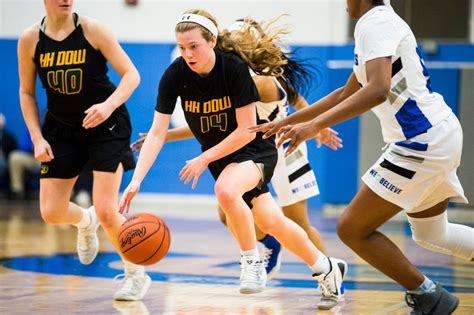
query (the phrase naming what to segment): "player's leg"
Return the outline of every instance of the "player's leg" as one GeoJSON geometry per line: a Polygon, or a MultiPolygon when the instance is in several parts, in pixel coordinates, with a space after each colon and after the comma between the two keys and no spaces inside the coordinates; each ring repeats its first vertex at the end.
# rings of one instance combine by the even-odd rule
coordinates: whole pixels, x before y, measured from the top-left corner
{"type": "MultiPolygon", "coordinates": [[[[255,227],[256,238],[258,241],[257,245],[259,251],[260,257],[265,267],[267,275],[267,280],[272,279],[275,274],[279,271],[281,264],[281,246],[276,239],[272,236],[263,232],[256,226],[255,227]]],[[[220,220],[229,230],[235,236],[233,229],[231,225],[227,220],[224,212],[219,205],[218,210],[220,220]]]]}
{"type": "MultiPolygon", "coordinates": [[[[469,261],[473,261],[474,257],[474,228],[463,225],[448,222],[448,213],[447,208],[449,199],[447,199],[425,210],[414,212],[407,212],[407,217],[411,228],[413,240],[420,246],[426,249],[444,254],[451,255],[469,261]]],[[[442,195],[441,191],[443,184],[435,190],[434,194],[438,195],[442,195]]]]}
{"type": "MultiPolygon", "coordinates": [[[[118,211],[118,195],[123,173],[123,166],[119,164],[115,173],[111,172],[97,171],[93,171],[93,204],[99,220],[114,248],[120,253],[118,242],[118,234],[121,226],[125,219],[118,211]]],[[[124,263],[125,272],[123,282],[119,290],[114,293],[114,300],[124,300],[128,301],[141,300],[148,290],[151,284],[151,278],[147,275],[143,266],[136,265],[122,259],[124,263]]]]}
{"type": "Polygon", "coordinates": [[[242,197],[244,193],[256,187],[261,179],[261,175],[257,167],[253,161],[246,161],[241,163],[233,163],[226,166],[217,179],[215,185],[215,194],[220,206],[225,214],[227,223],[231,225],[240,248],[245,251],[256,247],[256,238],[252,215],[247,204],[242,197]]]}
{"type": "Polygon", "coordinates": [[[314,227],[312,225],[309,218],[307,204],[306,199],[293,204],[283,207],[283,211],[286,217],[290,218],[292,220],[304,229],[312,243],[322,252],[327,255],[327,251],[320,234],[318,230],[314,227]]]}
{"type": "Polygon", "coordinates": [[[87,161],[87,150],[82,146],[80,141],[78,141],[75,128],[65,125],[53,119],[46,119],[43,129],[44,135],[51,146],[55,156],[53,160],[41,164],[40,175],[40,207],[42,215],[46,222],[60,224],[73,224],[78,228],[77,243],[77,250],[80,262],[83,264],[90,264],[96,258],[99,248],[99,243],[97,235],[98,221],[93,209],[84,209],[69,201],[71,197],[73,187],[81,170],[87,161]]]}
{"type": "MultiPolygon", "coordinates": [[[[412,236],[416,243],[422,247],[437,252],[450,255],[454,255],[465,260],[472,260],[474,249],[474,230],[470,227],[458,224],[449,223],[447,216],[447,208],[449,200],[445,200],[430,208],[419,212],[407,213],[408,220],[412,231],[412,236]]],[[[448,292],[438,283],[437,284],[425,278],[425,282],[414,290],[408,290],[406,294],[406,303],[417,312],[444,314],[450,314],[456,309],[459,302],[458,298],[448,292]]]]}
{"type": "Polygon", "coordinates": [[[321,285],[323,292],[323,297],[318,306],[322,309],[329,309],[336,305],[342,294],[341,289],[343,279],[347,271],[347,264],[343,261],[325,256],[310,240],[307,233],[298,225],[293,221],[283,215],[270,193],[264,193],[253,199],[252,202],[254,206],[252,211],[257,225],[263,231],[275,237],[280,243],[305,262],[313,272],[313,276],[321,285]]]}
{"type": "Polygon", "coordinates": [[[72,190],[77,177],[65,179],[61,178],[44,178],[40,179],[40,211],[44,221],[49,224],[76,224],[82,220],[83,212],[80,207],[79,207],[73,203],[69,202],[72,190]]]}
{"type": "Polygon", "coordinates": [[[40,210],[44,221],[49,224],[73,224],[78,228],[77,245],[77,250],[80,262],[83,264],[90,264],[94,260],[98,253],[99,245],[96,232],[98,227],[98,222],[94,212],[90,209],[84,209],[69,201],[71,197],[72,190],[77,177],[68,179],[54,178],[42,178],[40,181],[40,210]]]}
{"type": "Polygon", "coordinates": [[[261,174],[258,168],[252,160],[239,163],[232,163],[226,166],[219,175],[215,184],[215,193],[220,206],[225,214],[226,221],[239,245],[241,253],[241,281],[240,292],[245,294],[261,292],[265,286],[266,282],[266,273],[257,248],[253,217],[248,205],[243,198],[244,193],[251,190],[258,185],[261,179],[261,174]]]}
{"type": "Polygon", "coordinates": [[[363,183],[362,187],[340,217],[337,227],[337,232],[342,241],[357,253],[361,257],[373,266],[408,289],[413,289],[419,286],[424,280],[424,276],[405,256],[395,244],[382,233],[376,230],[382,225],[403,209],[380,197],[371,190],[363,183]]]}
{"type": "Polygon", "coordinates": [[[124,216],[119,213],[117,208],[118,202],[118,197],[120,185],[123,173],[123,169],[122,165],[119,165],[115,173],[98,171],[93,171],[93,202],[96,213],[100,223],[117,252],[119,248],[117,236],[120,229],[121,225],[125,220],[124,216]]]}

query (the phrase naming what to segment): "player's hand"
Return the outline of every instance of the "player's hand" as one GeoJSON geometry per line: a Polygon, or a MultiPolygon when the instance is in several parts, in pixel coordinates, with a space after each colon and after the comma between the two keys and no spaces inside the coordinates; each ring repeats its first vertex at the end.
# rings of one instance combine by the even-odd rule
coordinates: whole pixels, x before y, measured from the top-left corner
{"type": "Polygon", "coordinates": [[[201,155],[191,160],[187,160],[186,165],[179,173],[181,181],[184,181],[184,184],[188,184],[193,179],[192,189],[196,188],[200,175],[204,172],[207,167],[209,162],[201,155]]]}
{"type": "Polygon", "coordinates": [[[123,212],[128,213],[130,207],[131,201],[138,192],[140,188],[140,181],[137,180],[132,178],[131,182],[129,184],[125,190],[121,198],[119,205],[119,213],[123,214],[123,212]]]}
{"type": "Polygon", "coordinates": [[[343,141],[342,139],[338,137],[338,132],[328,127],[329,128],[322,129],[315,137],[317,144],[317,148],[321,148],[322,144],[323,144],[332,149],[333,150],[338,150],[338,149],[343,147],[342,143],[343,141]]]}
{"type": "Polygon", "coordinates": [[[130,145],[130,149],[131,148],[133,153],[135,153],[139,151],[142,147],[147,135],[147,133],[139,133],[140,139],[137,140],[130,145]]]}
{"type": "Polygon", "coordinates": [[[315,129],[311,122],[307,122],[296,125],[292,126],[286,126],[280,129],[277,147],[279,147],[288,140],[290,140],[287,148],[285,152],[285,157],[289,155],[303,142],[314,137],[320,131],[315,129]]]}
{"type": "Polygon", "coordinates": [[[103,122],[108,119],[115,109],[110,103],[105,102],[96,104],[87,109],[84,113],[87,114],[83,120],[82,126],[86,129],[94,128],[103,122]]]}
{"type": "Polygon", "coordinates": [[[34,153],[35,159],[41,162],[48,162],[55,158],[51,147],[49,143],[43,138],[42,138],[37,141],[34,142],[34,153]]]}
{"type": "Polygon", "coordinates": [[[264,132],[263,139],[266,139],[270,137],[275,134],[279,134],[279,132],[284,125],[286,124],[281,122],[285,119],[281,120],[278,120],[254,126],[252,126],[248,128],[250,132],[264,132]]]}

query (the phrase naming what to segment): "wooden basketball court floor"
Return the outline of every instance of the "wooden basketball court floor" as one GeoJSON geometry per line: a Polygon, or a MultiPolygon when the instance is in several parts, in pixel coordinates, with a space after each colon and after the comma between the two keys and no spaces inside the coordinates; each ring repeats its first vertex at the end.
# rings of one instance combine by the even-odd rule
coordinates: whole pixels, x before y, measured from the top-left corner
{"type": "MultiPolygon", "coordinates": [[[[331,311],[317,311],[317,304],[320,294],[307,266],[287,251],[283,253],[282,268],[263,293],[252,295],[241,295],[238,291],[239,276],[238,249],[228,232],[219,221],[214,206],[196,210],[196,206],[181,207],[180,211],[160,211],[156,208],[135,204],[134,212],[150,211],[154,209],[165,219],[171,229],[172,241],[170,252],[164,260],[148,268],[148,272],[153,280],[150,290],[142,302],[116,302],[111,298],[118,285],[113,278],[122,272],[119,256],[113,252],[103,230],[99,229],[101,250],[96,260],[89,267],[79,264],[75,251],[76,228],[66,226],[51,226],[43,223],[40,216],[37,201],[13,203],[0,200],[0,314],[202,314],[272,314],[408,314],[410,310],[404,303],[404,296],[402,288],[362,261],[338,239],[335,232],[336,218],[323,215],[320,210],[312,213],[312,221],[322,234],[331,255],[345,259],[349,264],[344,301],[331,311]]],[[[406,222],[402,220],[388,223],[382,228],[428,276],[441,283],[460,298],[460,305],[454,314],[474,314],[474,265],[461,260],[427,251],[419,247],[411,240],[406,222]]],[[[467,214],[467,224],[474,225],[472,214],[467,214]]]]}

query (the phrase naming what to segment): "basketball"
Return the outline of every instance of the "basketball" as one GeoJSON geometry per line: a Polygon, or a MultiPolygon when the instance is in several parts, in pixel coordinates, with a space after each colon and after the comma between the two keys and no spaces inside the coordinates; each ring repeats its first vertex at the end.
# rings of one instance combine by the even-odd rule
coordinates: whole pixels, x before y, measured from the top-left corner
{"type": "Polygon", "coordinates": [[[144,265],[151,265],[163,259],[169,250],[171,238],[169,230],[165,222],[159,217],[155,215],[147,213],[140,213],[130,216],[122,225],[118,237],[120,251],[125,259],[135,264],[144,265]]]}

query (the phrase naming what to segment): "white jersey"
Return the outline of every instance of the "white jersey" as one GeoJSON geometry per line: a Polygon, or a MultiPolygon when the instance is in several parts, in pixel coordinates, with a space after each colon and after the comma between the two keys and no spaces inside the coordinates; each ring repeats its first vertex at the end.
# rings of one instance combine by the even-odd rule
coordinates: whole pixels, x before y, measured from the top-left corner
{"type": "MultiPolygon", "coordinates": [[[[272,77],[277,87],[280,98],[280,100],[266,103],[260,102],[260,101],[256,103],[257,112],[260,119],[265,120],[269,122],[278,119],[282,119],[288,116],[289,111],[289,107],[287,97],[287,93],[276,78],[272,77]]],[[[251,71],[252,76],[256,74],[251,71]]]]}
{"type": "MultiPolygon", "coordinates": [[[[280,206],[285,207],[310,198],[319,194],[319,190],[314,172],[309,163],[306,144],[303,141],[293,153],[286,157],[285,156],[286,143],[278,148],[278,159],[271,182],[274,189],[278,197],[278,202],[280,206]]],[[[266,103],[260,101],[256,103],[257,112],[260,119],[268,121],[285,118],[289,112],[289,106],[286,92],[277,79],[273,77],[279,93],[280,100],[266,103]]],[[[251,71],[251,76],[256,75],[251,71]]]]}
{"type": "Polygon", "coordinates": [[[441,95],[432,91],[428,72],[420,55],[414,35],[409,27],[394,11],[390,6],[377,6],[364,14],[357,23],[354,31],[355,43],[355,53],[353,70],[361,87],[367,85],[366,62],[381,57],[391,57],[392,63],[392,74],[390,95],[386,101],[371,109],[380,120],[384,142],[389,143],[407,140],[423,133],[450,115],[451,111],[441,95]]]}

